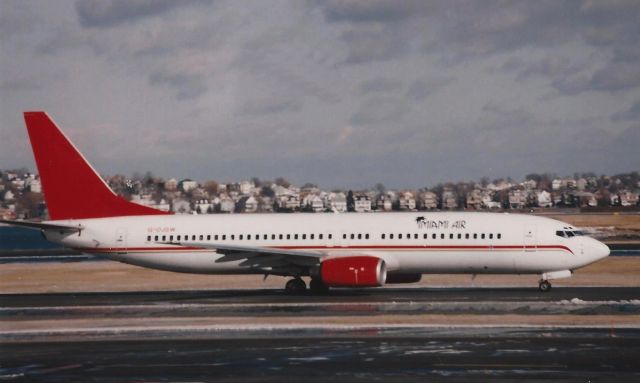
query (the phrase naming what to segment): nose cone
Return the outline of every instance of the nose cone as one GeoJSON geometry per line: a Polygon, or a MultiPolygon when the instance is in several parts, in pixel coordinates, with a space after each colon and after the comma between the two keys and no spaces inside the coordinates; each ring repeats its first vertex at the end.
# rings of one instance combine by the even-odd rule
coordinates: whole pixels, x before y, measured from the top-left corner
{"type": "Polygon", "coordinates": [[[588,241],[585,248],[585,253],[589,259],[590,263],[598,261],[605,258],[610,255],[610,250],[608,246],[603,243],[592,238],[586,238],[588,241]]]}
{"type": "Polygon", "coordinates": [[[608,246],[601,242],[595,240],[596,244],[594,246],[594,255],[597,261],[598,260],[603,259],[610,255],[610,250],[608,246]]]}

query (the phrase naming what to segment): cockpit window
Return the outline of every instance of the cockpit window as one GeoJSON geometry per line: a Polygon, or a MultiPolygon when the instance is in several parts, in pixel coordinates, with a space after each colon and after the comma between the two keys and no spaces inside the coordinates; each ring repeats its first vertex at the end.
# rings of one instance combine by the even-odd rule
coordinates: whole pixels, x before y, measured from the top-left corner
{"type": "Polygon", "coordinates": [[[565,230],[563,231],[556,231],[556,235],[560,237],[566,238],[576,236],[584,236],[584,232],[579,230],[565,230]]]}

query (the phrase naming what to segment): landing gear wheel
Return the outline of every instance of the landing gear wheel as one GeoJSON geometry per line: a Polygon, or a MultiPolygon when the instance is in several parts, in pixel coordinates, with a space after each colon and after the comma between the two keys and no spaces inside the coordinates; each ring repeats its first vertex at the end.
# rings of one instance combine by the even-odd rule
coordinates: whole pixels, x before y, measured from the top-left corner
{"type": "Polygon", "coordinates": [[[330,291],[329,290],[328,286],[327,286],[319,279],[311,279],[309,286],[312,292],[318,293],[322,293],[330,291]]]}
{"type": "Polygon", "coordinates": [[[551,290],[552,286],[550,282],[546,280],[541,280],[539,283],[539,290],[542,292],[547,292],[551,290]]]}
{"type": "Polygon", "coordinates": [[[299,278],[295,278],[288,281],[285,286],[285,291],[289,293],[300,293],[305,291],[306,289],[306,285],[304,281],[299,278]]]}

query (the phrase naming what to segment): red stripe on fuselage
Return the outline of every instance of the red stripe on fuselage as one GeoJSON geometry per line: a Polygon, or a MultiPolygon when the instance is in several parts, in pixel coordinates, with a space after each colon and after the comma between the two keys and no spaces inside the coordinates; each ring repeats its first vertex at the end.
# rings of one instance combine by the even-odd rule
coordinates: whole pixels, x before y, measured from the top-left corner
{"type": "MultiPolygon", "coordinates": [[[[562,245],[549,245],[527,246],[518,245],[512,246],[504,246],[506,245],[494,246],[487,245],[479,246],[470,245],[450,246],[393,246],[389,245],[381,246],[365,246],[360,246],[285,246],[263,247],[268,249],[301,250],[397,250],[401,251],[406,250],[422,250],[426,251],[441,250],[456,250],[467,251],[472,250],[476,251],[491,250],[525,250],[529,249],[534,250],[538,249],[549,250],[558,249],[574,254],[570,248],[562,245]]],[[[137,247],[115,248],[77,248],[78,251],[90,253],[132,252],[167,252],[172,251],[177,252],[200,251],[208,250],[215,251],[215,249],[211,248],[187,246],[178,246],[174,247],[137,247]]]]}

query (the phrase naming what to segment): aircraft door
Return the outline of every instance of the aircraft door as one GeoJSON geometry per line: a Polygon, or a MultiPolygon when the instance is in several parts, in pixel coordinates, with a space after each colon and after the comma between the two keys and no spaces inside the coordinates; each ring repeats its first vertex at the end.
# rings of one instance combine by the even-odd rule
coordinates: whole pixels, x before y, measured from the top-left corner
{"type": "Polygon", "coordinates": [[[125,228],[118,228],[116,231],[115,243],[115,247],[120,250],[119,253],[126,253],[127,251],[127,232],[125,228]]]}
{"type": "Polygon", "coordinates": [[[536,226],[534,225],[529,225],[525,227],[524,236],[524,243],[525,251],[530,252],[536,251],[537,249],[537,241],[536,226]]]}

